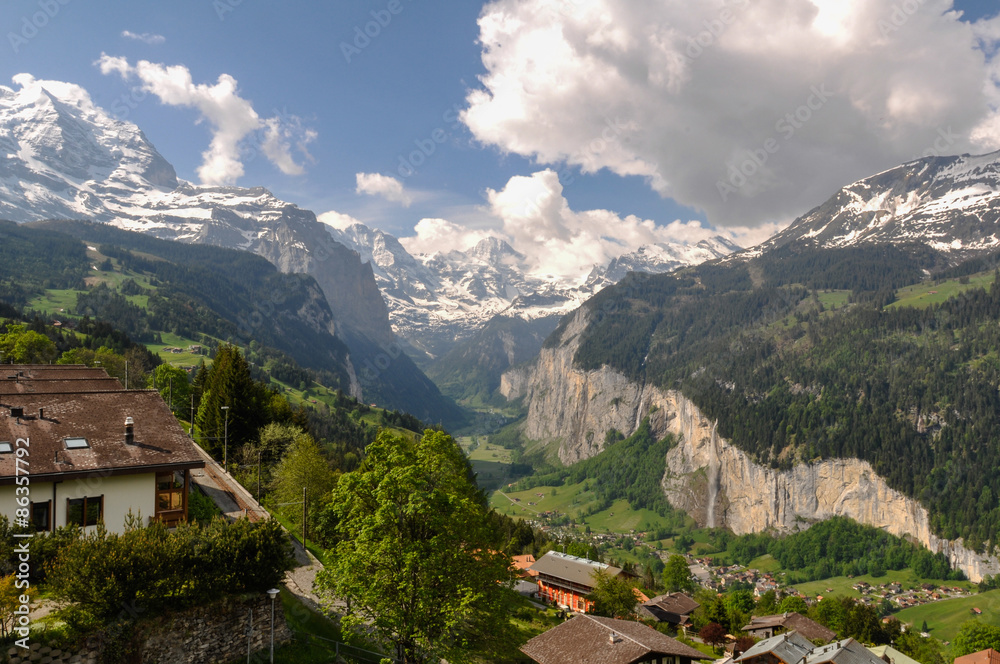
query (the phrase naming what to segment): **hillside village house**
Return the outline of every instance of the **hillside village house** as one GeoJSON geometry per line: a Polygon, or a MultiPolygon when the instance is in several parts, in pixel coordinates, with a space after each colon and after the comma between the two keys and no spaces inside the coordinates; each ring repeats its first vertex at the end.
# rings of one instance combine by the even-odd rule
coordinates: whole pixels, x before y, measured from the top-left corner
{"type": "Polygon", "coordinates": [[[146,390],[125,390],[103,370],[76,366],[1,365],[0,370],[0,513],[15,523],[17,504],[17,476],[29,471],[29,520],[37,531],[48,531],[72,523],[88,528],[102,521],[110,531],[121,532],[129,513],[142,519],[143,524],[157,519],[173,526],[187,517],[187,501],[191,469],[204,467],[204,462],[158,392],[146,390]],[[25,450],[19,464],[19,450],[25,450]]]}
{"type": "Polygon", "coordinates": [[[885,661],[851,638],[824,645],[816,646],[794,630],[766,639],[755,644],[734,661],[741,664],[885,664],[885,661]]]}
{"type": "Polygon", "coordinates": [[[605,664],[691,664],[695,660],[708,659],[704,654],[641,623],[587,615],[579,615],[532,639],[521,648],[522,652],[539,664],[579,664],[584,661],[605,664]]]}
{"type": "Polygon", "coordinates": [[[818,641],[828,642],[836,638],[836,632],[796,612],[786,612],[782,614],[763,616],[753,616],[750,623],[741,629],[757,639],[766,639],[786,632],[793,631],[813,642],[818,641]]]}
{"type": "Polygon", "coordinates": [[[695,600],[680,592],[676,592],[657,596],[642,603],[637,607],[637,611],[641,618],[652,619],[678,627],[685,628],[691,625],[689,619],[691,613],[701,605],[695,600]]]}
{"type": "Polygon", "coordinates": [[[538,593],[540,598],[572,611],[586,613],[592,610],[593,602],[586,599],[596,586],[596,575],[602,573],[614,577],[623,573],[622,569],[602,563],[558,552],[550,551],[530,566],[530,570],[537,573],[535,580],[538,585],[538,593]]]}

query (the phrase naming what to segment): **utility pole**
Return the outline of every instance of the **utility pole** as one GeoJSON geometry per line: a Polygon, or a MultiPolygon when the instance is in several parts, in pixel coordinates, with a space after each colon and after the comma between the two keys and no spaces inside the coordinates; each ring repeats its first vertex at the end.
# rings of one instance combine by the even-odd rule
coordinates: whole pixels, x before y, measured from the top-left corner
{"type": "Polygon", "coordinates": [[[303,548],[306,549],[307,547],[307,543],[306,539],[307,535],[306,523],[307,513],[307,505],[306,501],[307,497],[307,490],[306,486],[303,486],[303,522],[302,526],[303,538],[303,548]]]}
{"type": "Polygon", "coordinates": [[[172,389],[172,376],[168,378],[168,383],[169,405],[171,412],[173,412],[172,389]]]}
{"type": "Polygon", "coordinates": [[[225,411],[225,423],[224,446],[224,470],[228,471],[228,414],[229,406],[221,406],[221,409],[225,411]]]}
{"type": "Polygon", "coordinates": [[[191,412],[190,427],[190,436],[193,441],[194,437],[194,396],[193,391],[190,397],[190,402],[191,400],[190,407],[191,412]]]}
{"type": "Polygon", "coordinates": [[[261,494],[261,458],[262,452],[258,450],[258,461],[257,496],[257,501],[259,505],[261,494]]]}

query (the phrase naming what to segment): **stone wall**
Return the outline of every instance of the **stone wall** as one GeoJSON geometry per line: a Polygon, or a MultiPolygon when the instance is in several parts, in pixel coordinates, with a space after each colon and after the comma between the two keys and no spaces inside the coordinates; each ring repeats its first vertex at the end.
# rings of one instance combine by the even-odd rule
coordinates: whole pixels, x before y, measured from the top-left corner
{"type": "MultiPolygon", "coordinates": [[[[241,661],[247,656],[248,636],[247,629],[251,627],[250,642],[251,653],[261,653],[250,661],[268,662],[271,633],[271,600],[266,596],[249,598],[226,598],[210,605],[141,621],[139,625],[140,661],[144,664],[222,664],[234,661],[241,661]]],[[[9,648],[6,653],[9,664],[97,664],[103,661],[98,643],[100,639],[95,637],[92,644],[76,650],[58,650],[33,642],[28,650],[15,647],[9,648]]],[[[275,647],[291,640],[292,634],[286,623],[280,597],[274,600],[274,630],[275,647]]]]}

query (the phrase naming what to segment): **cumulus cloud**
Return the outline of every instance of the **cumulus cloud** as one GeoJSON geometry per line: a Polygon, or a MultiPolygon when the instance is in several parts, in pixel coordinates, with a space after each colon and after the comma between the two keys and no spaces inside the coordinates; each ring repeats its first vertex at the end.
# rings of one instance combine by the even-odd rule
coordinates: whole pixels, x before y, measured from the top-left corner
{"type": "Polygon", "coordinates": [[[345,230],[353,225],[362,223],[357,219],[349,215],[335,211],[330,211],[318,215],[317,220],[339,230],[345,230]]]}
{"type": "MultiPolygon", "coordinates": [[[[410,253],[425,254],[468,249],[486,237],[502,238],[525,257],[526,268],[532,273],[552,276],[571,282],[583,280],[595,265],[604,265],[614,258],[645,245],[662,243],[691,244],[721,234],[695,221],[688,222],[676,221],[663,225],[631,215],[624,217],[610,210],[573,211],[566,199],[557,173],[549,169],[526,176],[515,176],[500,190],[487,190],[488,208],[493,224],[484,228],[470,229],[442,219],[423,219],[416,225],[413,236],[400,241],[410,253]]],[[[739,244],[763,238],[775,228],[759,229],[732,229],[720,233],[739,244]]]]}
{"type": "Polygon", "coordinates": [[[212,185],[234,184],[244,173],[244,160],[249,157],[246,153],[257,148],[284,173],[294,175],[303,173],[303,166],[293,158],[293,149],[298,151],[306,161],[310,158],[305,146],[316,137],[314,132],[303,129],[299,119],[284,114],[262,120],[249,101],[240,96],[236,79],[223,73],[214,85],[194,84],[190,71],[182,65],[168,66],[141,60],[133,66],[124,58],[103,54],[96,63],[104,75],[117,74],[125,80],[138,79],[144,91],[156,95],[165,105],[195,108],[201,113],[201,119],[211,126],[212,138],[209,148],[202,154],[203,160],[197,173],[202,183],[212,185]]]}
{"type": "Polygon", "coordinates": [[[589,173],[605,168],[622,176],[641,176],[659,193],[706,212],[712,225],[745,226],[784,222],[822,202],[840,186],[939,149],[942,133],[953,137],[946,152],[984,152],[1000,147],[1000,60],[997,56],[1000,17],[973,24],[963,21],[950,0],[729,0],[702,2],[629,3],[612,0],[494,0],[485,7],[479,21],[484,73],[480,87],[469,92],[462,119],[480,142],[548,164],[567,163],[589,173]]]}
{"type": "Polygon", "coordinates": [[[376,173],[368,173],[358,172],[356,176],[356,193],[382,197],[389,201],[398,203],[408,208],[412,202],[412,197],[405,191],[402,183],[396,178],[376,173]]]}
{"type": "Polygon", "coordinates": [[[414,228],[414,236],[399,239],[408,252],[415,255],[422,254],[431,255],[437,253],[448,253],[452,251],[464,251],[474,246],[479,242],[489,237],[500,237],[506,240],[499,231],[491,230],[471,229],[444,219],[432,218],[426,218],[419,221],[414,228]]]}
{"type": "Polygon", "coordinates": [[[121,37],[136,41],[140,41],[149,45],[157,45],[165,43],[166,39],[163,35],[152,33],[136,33],[126,30],[121,33],[121,37]]]}

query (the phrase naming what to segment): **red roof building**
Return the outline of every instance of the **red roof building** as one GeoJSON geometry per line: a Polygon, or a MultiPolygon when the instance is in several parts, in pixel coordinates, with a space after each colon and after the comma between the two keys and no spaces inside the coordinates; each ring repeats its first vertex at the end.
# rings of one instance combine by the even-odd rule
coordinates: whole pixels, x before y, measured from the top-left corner
{"type": "Polygon", "coordinates": [[[562,553],[550,551],[532,565],[530,569],[537,573],[536,579],[540,598],[572,611],[587,613],[593,609],[593,602],[586,599],[596,586],[596,576],[603,573],[615,577],[622,573],[621,569],[602,563],[562,553]]]}

